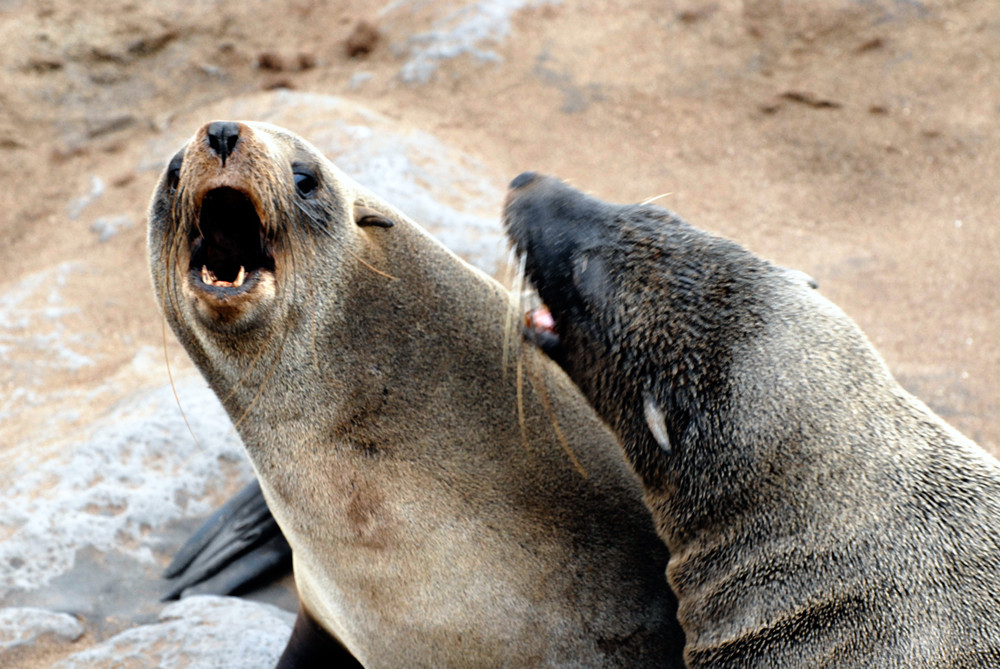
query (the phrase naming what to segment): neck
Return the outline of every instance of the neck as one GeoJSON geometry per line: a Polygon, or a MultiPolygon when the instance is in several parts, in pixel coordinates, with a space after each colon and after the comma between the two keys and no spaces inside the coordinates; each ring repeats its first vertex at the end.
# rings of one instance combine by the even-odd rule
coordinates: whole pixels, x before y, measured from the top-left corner
{"type": "Polygon", "coordinates": [[[832,515],[840,495],[853,495],[861,474],[883,455],[868,446],[896,427],[878,422],[877,413],[891,410],[878,402],[892,402],[894,382],[859,330],[834,307],[810,290],[795,291],[780,277],[756,281],[741,294],[739,305],[714,305],[700,323],[703,332],[672,332],[673,344],[650,373],[659,383],[659,399],[669,433],[671,450],[665,453],[649,432],[641,397],[631,399],[632,410],[619,429],[633,449],[652,464],[643,472],[648,495],[660,508],[661,533],[672,551],[682,555],[693,540],[704,546],[706,531],[728,541],[739,541],[738,535],[755,532],[778,540],[832,515]],[[866,434],[857,434],[859,422],[868,426],[866,434]],[[739,319],[726,317],[738,309],[739,319]]]}

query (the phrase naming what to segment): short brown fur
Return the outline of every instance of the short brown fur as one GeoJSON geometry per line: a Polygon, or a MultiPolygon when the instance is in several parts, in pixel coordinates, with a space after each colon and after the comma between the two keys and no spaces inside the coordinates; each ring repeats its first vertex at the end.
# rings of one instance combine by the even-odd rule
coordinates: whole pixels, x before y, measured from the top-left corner
{"type": "Polygon", "coordinates": [[[524,357],[588,476],[581,477],[563,451],[534,385],[523,387],[524,426],[531,449],[526,453],[518,418],[515,355],[503,356],[504,327],[514,303],[503,288],[453,255],[399,212],[350,180],[303,140],[273,125],[235,123],[240,138],[223,164],[212,149],[208,126],[199,130],[161,179],[150,206],[149,251],[155,292],[169,324],[237,424],[271,510],[293,549],[295,576],[306,615],[349,648],[365,666],[681,666],[682,635],[674,617],[675,603],[662,577],[667,555],[642,504],[640,489],[609,434],[562,371],[532,349],[524,357]],[[249,272],[245,288],[212,289],[200,281],[190,239],[197,238],[208,184],[245,191],[261,220],[261,245],[271,250],[275,269],[249,272]],[[307,197],[298,192],[294,165],[310,169],[318,185],[307,197]]]}

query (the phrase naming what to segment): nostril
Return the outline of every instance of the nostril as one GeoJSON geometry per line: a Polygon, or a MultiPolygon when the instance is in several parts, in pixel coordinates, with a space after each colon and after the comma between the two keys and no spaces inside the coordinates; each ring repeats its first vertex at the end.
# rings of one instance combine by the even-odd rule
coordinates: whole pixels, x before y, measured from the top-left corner
{"type": "Polygon", "coordinates": [[[210,123],[206,131],[208,142],[211,148],[220,158],[224,166],[229,155],[233,153],[239,139],[240,129],[237,123],[229,121],[219,121],[210,123]]]}

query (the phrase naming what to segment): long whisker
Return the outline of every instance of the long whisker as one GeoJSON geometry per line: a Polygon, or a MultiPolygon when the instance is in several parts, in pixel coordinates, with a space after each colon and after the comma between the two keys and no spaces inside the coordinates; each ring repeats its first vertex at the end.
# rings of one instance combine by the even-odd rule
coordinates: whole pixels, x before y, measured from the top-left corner
{"type": "Polygon", "coordinates": [[[166,318],[164,315],[161,320],[162,326],[162,343],[165,362],[170,385],[176,404],[181,414],[183,420],[196,445],[200,449],[201,445],[191,425],[180,401],[173,375],[168,353],[167,342],[167,329],[166,318]]]}
{"type": "Polygon", "coordinates": [[[170,225],[166,225],[160,250],[164,263],[164,274],[159,281],[154,280],[163,305],[163,313],[161,320],[162,349],[170,386],[176,405],[195,444],[200,448],[200,443],[183,408],[176,385],[169,356],[168,346],[166,310],[177,310],[179,306],[178,290],[176,277],[178,257],[183,238],[176,223],[178,219],[177,214],[178,202],[183,192],[180,188],[172,199],[170,205],[170,225]]]}
{"type": "Polygon", "coordinates": [[[518,418],[521,434],[523,447],[526,453],[530,454],[530,448],[526,424],[524,408],[523,387],[523,360],[520,356],[516,362],[516,391],[518,418]]]}
{"type": "Polygon", "coordinates": [[[643,205],[651,203],[661,198],[669,196],[673,194],[672,192],[666,192],[648,199],[640,203],[643,205]]]}
{"type": "Polygon", "coordinates": [[[374,273],[393,281],[397,280],[397,278],[374,267],[349,249],[345,247],[344,250],[356,260],[374,273]]]}
{"type": "Polygon", "coordinates": [[[511,261],[517,260],[517,263],[511,262],[507,265],[512,268],[516,266],[516,271],[510,279],[510,305],[507,310],[504,326],[502,349],[502,368],[505,381],[511,352],[518,349],[515,339],[520,330],[517,326],[518,320],[523,311],[523,287],[526,262],[526,256],[519,254],[512,248],[511,253],[511,261]]]}
{"type": "MultiPolygon", "coordinates": [[[[579,461],[564,434],[560,426],[555,413],[552,408],[548,398],[548,393],[543,379],[539,379],[534,372],[533,367],[529,364],[527,368],[528,377],[537,393],[559,441],[562,448],[570,460],[573,466],[583,478],[588,478],[588,474],[579,461]]],[[[522,346],[527,347],[531,345],[526,342],[522,346]]],[[[522,357],[531,357],[526,354],[522,357]]]]}
{"type": "Polygon", "coordinates": [[[295,200],[294,204],[299,213],[310,221],[317,230],[322,230],[328,234],[332,235],[325,221],[301,202],[295,200]]]}
{"type": "MultiPolygon", "coordinates": [[[[296,202],[296,206],[300,213],[301,213],[312,222],[315,228],[323,231],[332,238],[333,234],[329,229],[325,222],[314,213],[305,207],[302,203],[296,202]]],[[[348,248],[342,249],[345,251],[366,268],[379,275],[390,280],[397,280],[397,277],[380,270],[369,263],[348,248]]]]}

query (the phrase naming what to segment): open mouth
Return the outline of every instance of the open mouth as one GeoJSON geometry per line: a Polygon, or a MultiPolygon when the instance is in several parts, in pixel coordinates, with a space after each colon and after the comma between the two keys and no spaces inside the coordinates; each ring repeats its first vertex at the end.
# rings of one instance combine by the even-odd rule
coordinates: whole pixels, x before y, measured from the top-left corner
{"type": "Polygon", "coordinates": [[[546,333],[557,337],[556,327],[554,319],[548,307],[543,304],[525,313],[524,318],[524,327],[527,329],[537,333],[546,333]]]}
{"type": "Polygon", "coordinates": [[[558,332],[554,318],[548,307],[543,304],[528,311],[523,317],[522,332],[525,339],[533,344],[552,360],[561,366],[565,367],[567,356],[558,332]]]}
{"type": "Polygon", "coordinates": [[[261,272],[274,272],[274,259],[270,251],[261,220],[250,198],[239,190],[221,187],[208,192],[202,201],[199,223],[191,232],[191,261],[189,271],[195,284],[229,293],[249,290],[259,279],[261,272]]]}

